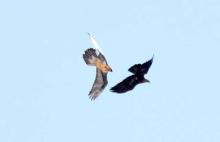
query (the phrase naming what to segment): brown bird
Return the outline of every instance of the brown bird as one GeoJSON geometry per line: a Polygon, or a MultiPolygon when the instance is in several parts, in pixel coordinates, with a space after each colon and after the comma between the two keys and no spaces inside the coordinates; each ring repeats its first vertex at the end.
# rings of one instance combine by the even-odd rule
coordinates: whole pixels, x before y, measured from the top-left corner
{"type": "Polygon", "coordinates": [[[96,77],[91,90],[89,93],[89,96],[91,100],[95,100],[101,93],[107,85],[108,84],[107,75],[108,72],[112,72],[112,70],[110,66],[108,64],[104,56],[101,52],[100,47],[99,48],[97,42],[94,37],[89,34],[91,40],[95,48],[96,49],[92,48],[87,49],[83,55],[83,58],[85,62],[87,65],[96,66],[96,77]]]}
{"type": "Polygon", "coordinates": [[[150,67],[153,61],[153,56],[150,60],[142,64],[136,64],[129,68],[128,71],[129,71],[134,74],[130,76],[125,79],[110,89],[113,92],[120,93],[124,93],[131,90],[135,88],[135,86],[141,83],[151,82],[143,76],[146,74],[147,74],[150,67]]]}

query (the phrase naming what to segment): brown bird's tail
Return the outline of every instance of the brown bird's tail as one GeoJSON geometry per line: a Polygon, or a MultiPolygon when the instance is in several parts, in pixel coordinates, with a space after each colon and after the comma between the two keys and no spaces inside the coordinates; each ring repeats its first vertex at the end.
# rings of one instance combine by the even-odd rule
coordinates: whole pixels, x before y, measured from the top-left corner
{"type": "Polygon", "coordinates": [[[96,50],[92,48],[88,48],[90,49],[87,49],[83,55],[83,58],[86,64],[89,65],[95,66],[96,64],[97,57],[96,50]]]}

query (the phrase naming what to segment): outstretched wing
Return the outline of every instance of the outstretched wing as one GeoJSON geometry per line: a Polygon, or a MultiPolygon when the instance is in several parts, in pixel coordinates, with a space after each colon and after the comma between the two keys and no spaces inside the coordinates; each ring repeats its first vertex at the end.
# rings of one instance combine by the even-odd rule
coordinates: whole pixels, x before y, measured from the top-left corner
{"type": "Polygon", "coordinates": [[[120,93],[124,93],[128,91],[133,89],[138,83],[137,81],[137,77],[134,75],[132,75],[128,77],[116,85],[110,89],[112,92],[120,93]]]}
{"type": "Polygon", "coordinates": [[[142,64],[141,69],[140,73],[141,72],[143,74],[147,74],[149,69],[152,64],[153,60],[153,56],[151,59],[146,62],[142,64]]]}
{"type": "Polygon", "coordinates": [[[134,65],[127,70],[129,71],[134,74],[135,74],[140,70],[141,66],[141,64],[136,64],[134,65]]]}
{"type": "Polygon", "coordinates": [[[129,68],[128,71],[129,71],[135,74],[142,74],[143,75],[147,73],[149,69],[152,64],[153,60],[153,56],[151,59],[146,62],[142,64],[136,64],[129,68]]]}
{"type": "Polygon", "coordinates": [[[96,53],[96,50],[92,48],[88,48],[90,49],[87,49],[83,55],[83,58],[86,64],[89,65],[95,66],[98,56],[96,53]]]}
{"type": "Polygon", "coordinates": [[[108,83],[107,78],[107,73],[103,73],[100,69],[96,68],[96,77],[91,90],[89,94],[89,96],[91,100],[95,100],[102,92],[108,83]]]}

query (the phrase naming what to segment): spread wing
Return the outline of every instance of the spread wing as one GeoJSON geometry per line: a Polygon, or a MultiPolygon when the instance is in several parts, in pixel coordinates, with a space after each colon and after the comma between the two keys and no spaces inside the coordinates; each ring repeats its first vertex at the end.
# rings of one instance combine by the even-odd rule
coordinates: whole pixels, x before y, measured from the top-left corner
{"type": "Polygon", "coordinates": [[[127,92],[127,91],[131,90],[138,84],[136,75],[132,75],[128,77],[116,85],[110,89],[112,92],[121,93],[127,92]]]}
{"type": "Polygon", "coordinates": [[[92,48],[88,48],[90,49],[87,49],[83,55],[83,58],[86,64],[88,65],[95,66],[96,61],[98,57],[97,53],[96,55],[96,50],[92,48]]]}
{"type": "Polygon", "coordinates": [[[100,69],[96,68],[96,77],[91,90],[89,94],[89,96],[91,100],[95,100],[102,92],[108,83],[107,78],[107,73],[103,73],[100,69]]]}
{"type": "Polygon", "coordinates": [[[96,53],[97,49],[92,48],[88,48],[90,49],[87,49],[83,55],[83,58],[86,64],[89,65],[95,65],[95,63],[97,59],[98,58],[103,64],[107,64],[107,61],[103,54],[98,51],[99,53],[98,54],[96,53]]]}
{"type": "Polygon", "coordinates": [[[142,65],[140,64],[136,64],[134,65],[127,70],[130,71],[132,73],[136,74],[138,71],[138,69],[139,71],[142,65]]]}
{"type": "Polygon", "coordinates": [[[146,74],[147,74],[147,73],[149,69],[152,64],[153,60],[153,56],[151,59],[146,62],[142,64],[141,71],[141,73],[146,74]]]}
{"type": "Polygon", "coordinates": [[[153,56],[151,59],[146,62],[142,64],[136,64],[129,68],[128,71],[129,71],[135,74],[143,74],[141,75],[147,74],[147,73],[149,69],[152,64],[153,60],[153,56]]]}

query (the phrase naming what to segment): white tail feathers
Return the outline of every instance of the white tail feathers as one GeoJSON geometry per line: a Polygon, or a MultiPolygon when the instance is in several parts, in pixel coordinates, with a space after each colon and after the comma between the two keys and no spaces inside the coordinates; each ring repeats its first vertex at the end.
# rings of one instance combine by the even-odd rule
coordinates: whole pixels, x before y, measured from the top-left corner
{"type": "MultiPolygon", "coordinates": [[[[98,43],[95,38],[95,36],[94,36],[89,33],[88,34],[93,45],[95,49],[99,50],[97,51],[100,52],[104,55],[98,43]]],[[[96,53],[98,54],[100,53],[96,53]]]]}

